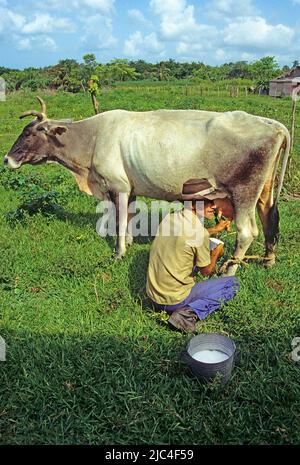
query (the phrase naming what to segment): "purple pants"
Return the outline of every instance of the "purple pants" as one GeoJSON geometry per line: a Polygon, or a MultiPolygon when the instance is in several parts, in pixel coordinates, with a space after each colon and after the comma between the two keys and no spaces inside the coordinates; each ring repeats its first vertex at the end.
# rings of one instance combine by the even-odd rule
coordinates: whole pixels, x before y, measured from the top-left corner
{"type": "Polygon", "coordinates": [[[222,277],[224,278],[211,279],[201,282],[196,283],[193,287],[188,297],[181,302],[175,305],[164,305],[153,302],[153,303],[157,310],[164,310],[169,313],[183,306],[188,306],[192,308],[200,320],[202,320],[211,313],[219,309],[221,305],[231,300],[236,294],[239,291],[240,287],[239,283],[236,277],[222,277]]]}

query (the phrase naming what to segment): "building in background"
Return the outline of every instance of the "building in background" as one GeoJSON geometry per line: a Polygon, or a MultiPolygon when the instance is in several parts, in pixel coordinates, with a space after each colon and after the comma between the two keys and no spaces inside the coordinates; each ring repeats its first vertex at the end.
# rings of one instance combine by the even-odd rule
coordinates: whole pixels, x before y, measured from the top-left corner
{"type": "Polygon", "coordinates": [[[295,66],[288,72],[284,75],[270,81],[269,88],[269,95],[273,97],[277,97],[292,96],[292,92],[294,88],[300,84],[300,66],[295,66]]]}

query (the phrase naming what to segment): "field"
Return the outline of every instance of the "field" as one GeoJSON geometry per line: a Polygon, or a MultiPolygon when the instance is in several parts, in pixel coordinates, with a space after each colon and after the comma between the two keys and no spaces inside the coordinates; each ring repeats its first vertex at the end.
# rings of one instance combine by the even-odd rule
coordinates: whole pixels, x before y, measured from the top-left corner
{"type": "MultiPolygon", "coordinates": [[[[235,368],[229,383],[224,386],[215,383],[201,385],[180,361],[180,355],[191,336],[169,331],[165,312],[155,313],[146,298],[145,281],[151,238],[137,238],[122,261],[117,263],[113,259],[114,241],[101,238],[96,233],[96,200],[78,191],[71,174],[59,166],[25,167],[15,173],[0,167],[0,248],[0,334],[7,342],[7,362],[0,362],[0,444],[300,444],[300,406],[299,363],[291,360],[292,340],[300,335],[299,276],[300,258],[299,234],[300,226],[300,202],[291,194],[299,194],[299,178],[300,130],[297,122],[293,161],[280,202],[281,236],[275,267],[268,271],[256,262],[240,268],[237,274],[242,290],[227,307],[197,324],[198,333],[215,331],[227,334],[234,339],[238,352],[235,368]]],[[[238,109],[277,119],[290,128],[291,100],[258,96],[203,95],[192,88],[186,92],[177,86],[160,89],[127,87],[104,90],[99,100],[102,111],[118,108],[141,110],[164,108],[192,108],[224,111],[238,109]]],[[[39,108],[34,94],[10,94],[6,102],[0,102],[0,159],[5,155],[25,124],[17,118],[24,111],[39,108]]],[[[48,105],[48,117],[81,119],[93,114],[89,95],[56,94],[42,96],[48,105]]],[[[248,251],[250,255],[263,254],[263,238],[261,234],[248,251]]],[[[227,259],[233,250],[234,233],[225,238],[227,259]]]]}

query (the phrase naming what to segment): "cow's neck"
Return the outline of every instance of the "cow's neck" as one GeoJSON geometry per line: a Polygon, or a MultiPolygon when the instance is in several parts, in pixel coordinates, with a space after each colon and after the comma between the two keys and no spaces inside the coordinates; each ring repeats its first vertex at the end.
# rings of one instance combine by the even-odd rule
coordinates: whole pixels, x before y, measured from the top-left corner
{"type": "Polygon", "coordinates": [[[99,199],[103,198],[103,194],[99,188],[98,182],[95,178],[95,174],[91,168],[92,159],[95,149],[96,140],[100,124],[99,115],[79,122],[71,123],[55,122],[55,125],[62,125],[68,129],[60,138],[61,147],[54,147],[53,153],[48,156],[48,161],[52,161],[57,162],[69,170],[75,177],[80,190],[90,195],[94,195],[99,199]]]}
{"type": "Polygon", "coordinates": [[[57,162],[69,170],[78,175],[84,175],[90,168],[95,145],[97,132],[96,130],[94,118],[89,118],[89,119],[73,123],[67,123],[56,121],[51,121],[52,124],[65,126],[67,130],[65,133],[57,138],[58,142],[53,143],[53,149],[48,157],[48,161],[57,162]]]}

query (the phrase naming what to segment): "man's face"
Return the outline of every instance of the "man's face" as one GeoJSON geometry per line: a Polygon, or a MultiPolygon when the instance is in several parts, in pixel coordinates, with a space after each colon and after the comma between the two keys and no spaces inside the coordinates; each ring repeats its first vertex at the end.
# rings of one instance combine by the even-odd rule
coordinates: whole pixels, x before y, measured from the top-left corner
{"type": "Polygon", "coordinates": [[[204,205],[204,217],[209,220],[213,219],[214,217],[215,209],[217,208],[215,202],[211,200],[205,200],[204,205]]]}

